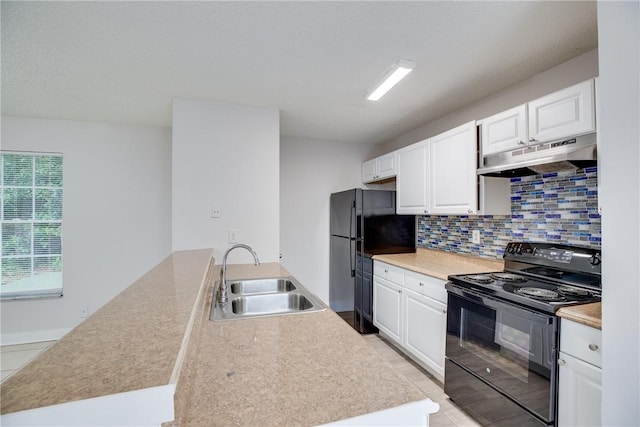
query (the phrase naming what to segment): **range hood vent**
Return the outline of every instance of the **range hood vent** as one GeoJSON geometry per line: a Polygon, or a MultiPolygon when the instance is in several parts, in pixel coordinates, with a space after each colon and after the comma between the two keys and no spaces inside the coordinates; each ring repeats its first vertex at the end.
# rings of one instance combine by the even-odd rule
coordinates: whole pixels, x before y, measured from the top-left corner
{"type": "Polygon", "coordinates": [[[529,146],[510,151],[488,155],[482,158],[482,165],[477,171],[478,175],[509,178],[555,172],[565,170],[574,170],[589,167],[597,166],[597,154],[596,133],[585,135],[561,141],[543,143],[529,146]]]}

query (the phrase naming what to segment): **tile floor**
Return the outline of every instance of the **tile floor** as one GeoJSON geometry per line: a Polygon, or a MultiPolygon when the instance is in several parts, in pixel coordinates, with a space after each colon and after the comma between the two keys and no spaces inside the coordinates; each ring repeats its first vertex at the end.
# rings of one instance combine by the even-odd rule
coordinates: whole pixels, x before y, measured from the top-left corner
{"type": "Polygon", "coordinates": [[[375,350],[397,371],[420,389],[433,401],[440,405],[440,410],[436,413],[431,415],[429,419],[429,427],[478,427],[480,425],[470,418],[461,410],[445,395],[441,384],[423,369],[413,362],[376,334],[362,335],[371,346],[375,350]]]}
{"type": "Polygon", "coordinates": [[[45,342],[29,343],[13,345],[4,345],[0,347],[0,359],[1,381],[3,381],[10,376],[20,368],[25,365],[47,349],[51,345],[56,341],[47,341],[45,342]]]}
{"type": "MultiPolygon", "coordinates": [[[[375,334],[363,335],[369,345],[376,351],[400,374],[413,383],[431,399],[440,405],[440,410],[430,416],[429,427],[478,427],[479,425],[458,408],[444,393],[442,385],[423,369],[401,353],[386,341],[375,334]]],[[[23,366],[43,352],[56,341],[43,342],[1,346],[0,361],[1,372],[3,381],[23,366]]]]}

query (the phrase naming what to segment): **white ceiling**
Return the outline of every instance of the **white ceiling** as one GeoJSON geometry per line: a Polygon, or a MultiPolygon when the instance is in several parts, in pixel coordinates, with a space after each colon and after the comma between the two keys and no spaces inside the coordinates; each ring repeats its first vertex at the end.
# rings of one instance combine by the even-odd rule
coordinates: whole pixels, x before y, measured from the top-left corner
{"type": "Polygon", "coordinates": [[[345,141],[383,142],[597,47],[596,2],[568,2],[393,2],[36,2],[1,2],[2,70],[2,114],[12,115],[171,126],[172,97],[200,98],[281,109],[281,135],[345,141]],[[366,101],[364,95],[377,80],[398,58],[418,61],[415,70],[379,102],[366,101]]]}

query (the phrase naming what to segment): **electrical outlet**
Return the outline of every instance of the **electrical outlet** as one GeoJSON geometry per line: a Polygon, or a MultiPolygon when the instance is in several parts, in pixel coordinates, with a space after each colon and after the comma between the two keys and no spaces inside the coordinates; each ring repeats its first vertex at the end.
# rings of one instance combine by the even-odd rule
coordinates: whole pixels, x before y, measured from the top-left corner
{"type": "Polygon", "coordinates": [[[481,235],[480,230],[475,229],[477,230],[472,230],[472,243],[475,244],[480,244],[481,242],[481,235]]]}
{"type": "Polygon", "coordinates": [[[89,312],[88,305],[81,310],[80,318],[85,318],[89,316],[89,312]]]}
{"type": "Polygon", "coordinates": [[[238,230],[236,229],[229,229],[228,232],[228,242],[231,243],[237,243],[238,239],[238,230]]]}
{"type": "Polygon", "coordinates": [[[219,206],[217,205],[213,205],[211,209],[211,212],[210,217],[213,218],[220,218],[221,216],[221,211],[219,206]]]}

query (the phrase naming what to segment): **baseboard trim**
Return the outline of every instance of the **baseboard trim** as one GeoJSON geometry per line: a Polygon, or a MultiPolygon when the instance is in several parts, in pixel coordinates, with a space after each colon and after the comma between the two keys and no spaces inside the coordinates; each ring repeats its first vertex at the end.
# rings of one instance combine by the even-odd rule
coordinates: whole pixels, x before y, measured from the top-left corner
{"type": "Polygon", "coordinates": [[[72,330],[72,328],[65,328],[61,329],[57,329],[38,331],[32,331],[4,334],[0,335],[0,345],[11,345],[28,343],[58,340],[72,330]]]}

